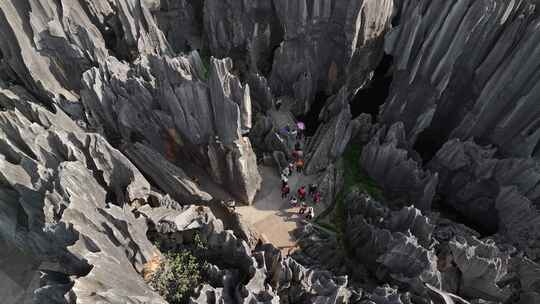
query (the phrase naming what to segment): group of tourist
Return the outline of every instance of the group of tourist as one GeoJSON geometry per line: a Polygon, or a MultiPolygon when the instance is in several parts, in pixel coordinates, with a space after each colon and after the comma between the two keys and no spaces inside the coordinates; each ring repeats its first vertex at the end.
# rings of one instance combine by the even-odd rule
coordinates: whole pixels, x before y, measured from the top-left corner
{"type": "Polygon", "coordinates": [[[313,205],[319,204],[321,199],[321,195],[316,184],[311,184],[306,192],[306,186],[302,185],[301,187],[296,190],[296,195],[290,195],[291,190],[288,184],[288,178],[282,173],[282,187],[281,191],[283,200],[289,198],[289,202],[292,207],[299,207],[299,214],[304,215],[306,219],[310,220],[314,218],[314,207],[307,204],[307,198],[310,197],[313,205]]]}
{"type": "Polygon", "coordinates": [[[299,122],[296,128],[292,128],[287,125],[282,130],[283,133],[287,135],[292,135],[297,141],[294,146],[292,154],[292,161],[281,171],[281,191],[282,199],[289,199],[289,204],[293,207],[299,207],[298,213],[302,215],[307,219],[310,220],[314,218],[315,214],[313,206],[308,205],[307,198],[310,197],[313,205],[320,203],[321,195],[316,184],[311,184],[308,189],[303,185],[295,191],[297,192],[291,195],[291,189],[288,182],[293,173],[293,172],[302,173],[304,169],[305,160],[304,159],[304,152],[302,148],[301,143],[304,137],[304,123],[299,122]]]}

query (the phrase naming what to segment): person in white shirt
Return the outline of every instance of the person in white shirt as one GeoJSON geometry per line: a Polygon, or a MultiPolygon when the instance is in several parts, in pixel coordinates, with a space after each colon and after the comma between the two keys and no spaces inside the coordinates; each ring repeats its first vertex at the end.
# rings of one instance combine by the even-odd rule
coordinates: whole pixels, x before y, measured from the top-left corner
{"type": "Polygon", "coordinates": [[[298,201],[296,197],[294,195],[290,200],[290,204],[292,207],[296,207],[296,206],[298,203],[298,201]]]}
{"type": "Polygon", "coordinates": [[[309,220],[313,219],[314,217],[314,211],[313,207],[309,206],[306,215],[306,219],[309,220]]]}
{"type": "Polygon", "coordinates": [[[288,183],[288,177],[282,173],[281,176],[282,188],[286,186],[288,183]]]}
{"type": "Polygon", "coordinates": [[[282,175],[289,176],[290,176],[290,171],[289,166],[288,166],[284,168],[282,172],[282,175]]]}

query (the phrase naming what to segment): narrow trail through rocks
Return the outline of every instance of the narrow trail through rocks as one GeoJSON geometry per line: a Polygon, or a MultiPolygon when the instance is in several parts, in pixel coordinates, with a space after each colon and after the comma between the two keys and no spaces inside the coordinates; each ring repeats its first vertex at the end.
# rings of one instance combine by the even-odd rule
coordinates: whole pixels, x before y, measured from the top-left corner
{"type": "MultiPolygon", "coordinates": [[[[237,212],[241,215],[243,219],[253,225],[257,230],[265,236],[268,241],[285,253],[297,246],[292,233],[295,229],[301,225],[305,224],[303,217],[298,214],[298,208],[291,208],[287,199],[282,199],[280,190],[281,184],[280,178],[277,173],[276,169],[268,166],[260,166],[259,170],[263,180],[261,188],[255,199],[254,205],[246,206],[241,206],[236,208],[237,212]]],[[[297,189],[303,185],[307,186],[311,183],[317,181],[318,175],[306,176],[295,171],[289,179],[289,184],[291,188],[291,194],[296,193],[297,189]]]]}

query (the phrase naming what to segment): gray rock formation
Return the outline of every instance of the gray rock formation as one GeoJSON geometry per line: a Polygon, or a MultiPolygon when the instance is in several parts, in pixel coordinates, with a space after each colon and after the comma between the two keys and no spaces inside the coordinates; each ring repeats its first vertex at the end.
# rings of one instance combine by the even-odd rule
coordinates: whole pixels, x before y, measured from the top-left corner
{"type": "Polygon", "coordinates": [[[351,266],[347,258],[346,254],[338,249],[340,245],[335,232],[325,229],[320,226],[315,224],[302,226],[295,232],[295,236],[298,240],[298,244],[303,249],[300,251],[295,251],[293,255],[294,259],[304,265],[309,265],[313,267],[329,270],[338,275],[347,275],[351,277],[360,276],[355,274],[360,272],[364,268],[360,265],[356,265],[353,271],[347,266],[351,266]]]}
{"type": "Polygon", "coordinates": [[[498,211],[499,225],[500,230],[510,241],[521,249],[525,251],[526,255],[531,259],[538,262],[540,259],[540,235],[539,231],[540,223],[540,214],[536,206],[514,186],[512,187],[502,187],[495,202],[495,207],[498,211]]]}
{"type": "Polygon", "coordinates": [[[502,253],[493,242],[482,242],[474,238],[463,239],[459,238],[450,242],[450,248],[454,262],[461,273],[459,290],[461,295],[471,298],[480,298],[493,301],[504,302],[510,297],[511,293],[509,289],[501,289],[497,284],[508,272],[509,257],[507,253],[502,253]]]}
{"type": "Polygon", "coordinates": [[[199,154],[199,160],[207,165],[213,160],[212,166],[207,168],[213,177],[220,182],[231,184],[230,191],[243,201],[251,202],[260,182],[257,173],[248,168],[255,160],[250,151],[249,143],[239,135],[251,128],[251,109],[248,86],[243,86],[230,72],[231,64],[226,61],[214,63],[215,73],[211,68],[209,87],[199,80],[206,75],[200,59],[159,57],[163,55],[172,55],[164,36],[154,21],[151,11],[156,12],[160,5],[168,4],[154,1],[126,0],[100,3],[51,3],[42,0],[39,4],[27,0],[4,3],[1,7],[4,26],[0,29],[5,42],[1,46],[4,70],[12,71],[10,80],[21,83],[44,102],[50,104],[54,101],[77,119],[83,120],[85,116],[78,100],[80,96],[89,115],[91,128],[95,128],[116,146],[120,138],[128,142],[141,140],[141,136],[149,139],[151,147],[165,155],[166,139],[175,124],[185,140],[189,139],[193,145],[207,144],[211,136],[220,135],[233,153],[219,147],[194,147],[199,151],[185,151],[188,155],[199,154]],[[171,81],[189,81],[181,85],[186,89],[173,96],[174,100],[187,100],[200,95],[205,101],[191,103],[191,107],[201,105],[195,109],[180,108],[163,96],[179,89],[171,81]],[[116,58],[134,63],[138,71],[134,73],[128,64],[119,62],[116,58]],[[23,12],[30,9],[34,12],[31,18],[23,12]],[[225,119],[216,119],[224,113],[228,113],[225,119]],[[130,83],[121,85],[122,80],[130,83]],[[233,127],[239,121],[240,127],[233,127]]]}
{"type": "Polygon", "coordinates": [[[539,0],[271,0],[110,0],[96,1],[0,0],[0,255],[0,296],[5,303],[166,303],[146,282],[149,265],[162,258],[160,250],[189,249],[196,234],[204,240],[209,264],[204,283],[195,290],[191,303],[358,303],[365,304],[458,303],[537,304],[540,300],[540,178],[539,35],[539,0]],[[255,153],[280,169],[288,163],[296,138],[281,130],[304,113],[306,122],[318,114],[320,125],[305,149],[307,173],[323,173],[319,181],[324,196],[319,218],[296,232],[300,250],[285,259],[281,250],[259,242],[259,236],[215,197],[228,191],[240,203],[251,203],[261,184],[255,153]],[[350,103],[358,90],[367,87],[383,55],[383,41],[386,52],[394,57],[392,89],[374,125],[368,113],[355,118],[350,103]],[[340,159],[349,144],[362,145],[361,167],[384,189],[388,201],[378,202],[358,191],[349,192],[335,209],[335,198],[347,182],[340,159]],[[313,113],[315,99],[329,96],[320,113],[313,113]],[[331,227],[323,224],[335,214],[337,222],[331,227]],[[476,227],[481,234],[455,221],[476,227]],[[161,242],[160,249],[151,244],[155,239],[161,242]]]}
{"type": "Polygon", "coordinates": [[[0,34],[2,38],[0,45],[3,60],[25,87],[41,99],[49,103],[54,99],[75,102],[82,87],[81,76],[90,66],[103,64],[109,54],[132,61],[139,53],[168,53],[165,39],[157,27],[147,7],[139,0],[101,1],[99,3],[74,1],[70,0],[60,3],[52,1],[24,1],[7,1],[0,4],[1,20],[0,34]]]}
{"type": "Polygon", "coordinates": [[[520,283],[518,284],[517,293],[519,294],[520,302],[518,303],[532,303],[540,298],[540,289],[539,285],[540,279],[540,269],[539,265],[526,258],[517,257],[513,259],[510,268],[514,276],[512,277],[514,282],[517,280],[520,283]]]}
{"type": "Polygon", "coordinates": [[[373,178],[384,190],[387,197],[391,199],[405,200],[405,204],[417,206],[421,210],[426,211],[430,210],[435,193],[438,181],[438,173],[433,173],[421,169],[421,165],[413,158],[409,154],[406,148],[405,139],[405,131],[402,123],[396,123],[389,128],[381,127],[368,143],[363,147],[360,162],[361,166],[371,178],[373,178]]]}
{"type": "Polygon", "coordinates": [[[237,238],[232,232],[223,229],[223,223],[214,217],[208,208],[197,206],[190,206],[180,210],[175,210],[164,208],[152,208],[146,205],[136,211],[149,220],[152,234],[165,247],[173,249],[188,245],[196,232],[208,244],[204,254],[217,270],[218,287],[208,283],[200,287],[195,298],[191,299],[191,303],[247,303],[264,301],[266,303],[283,303],[279,301],[311,301],[315,303],[343,303],[352,295],[347,286],[347,277],[334,277],[330,272],[307,269],[290,258],[282,258],[280,251],[269,244],[259,245],[252,253],[246,242],[237,238]],[[241,278],[247,277],[247,284],[241,284],[241,278]]]}
{"type": "Polygon", "coordinates": [[[284,29],[284,40],[275,51],[272,72],[270,79],[274,94],[278,96],[293,96],[296,100],[293,112],[304,113],[308,111],[316,93],[326,91],[329,95],[337,92],[343,84],[347,84],[351,91],[358,89],[369,80],[382,55],[382,37],[389,28],[393,5],[392,1],[371,1],[325,0],[312,2],[303,0],[294,2],[278,0],[274,4],[278,18],[284,29]]]}
{"type": "Polygon", "coordinates": [[[294,2],[277,0],[273,1],[212,1],[204,3],[204,25],[210,50],[218,57],[230,57],[243,64],[242,68],[254,75],[259,74],[269,76],[270,86],[274,96],[286,96],[294,98],[292,109],[295,114],[308,112],[317,92],[335,93],[345,84],[356,90],[365,84],[371,77],[382,55],[383,36],[389,28],[393,5],[392,1],[371,1],[327,0],[312,2],[303,0],[294,2]]]}
{"type": "Polygon", "coordinates": [[[445,144],[429,164],[430,169],[438,172],[440,177],[439,190],[445,197],[445,203],[453,207],[468,219],[488,231],[499,232],[507,237],[511,242],[527,252],[533,260],[538,258],[538,242],[540,238],[537,231],[540,216],[535,208],[539,199],[538,184],[540,180],[540,175],[537,163],[534,159],[514,158],[498,159],[494,157],[497,149],[489,147],[481,147],[471,141],[462,142],[456,139],[445,144]]]}
{"type": "Polygon", "coordinates": [[[413,142],[422,130],[441,144],[448,138],[468,139],[473,136],[481,141],[496,144],[502,152],[508,155],[525,157],[539,154],[540,130],[539,126],[540,108],[537,103],[540,61],[537,46],[540,35],[536,28],[540,19],[532,1],[506,1],[502,0],[458,1],[405,0],[400,2],[401,23],[386,37],[386,51],[394,56],[395,68],[392,90],[384,107],[381,118],[386,123],[403,121],[408,139],[413,142]]]}
{"type": "Polygon", "coordinates": [[[266,75],[271,68],[272,53],[275,47],[279,45],[283,37],[282,25],[278,21],[274,8],[273,1],[267,1],[253,0],[240,2],[232,0],[224,1],[211,0],[204,2],[204,27],[207,34],[209,47],[212,53],[219,58],[228,57],[248,65],[251,71],[261,71],[266,75]]]}
{"type": "Polygon", "coordinates": [[[2,140],[0,151],[0,204],[0,237],[10,250],[3,252],[0,260],[15,262],[10,267],[2,268],[2,276],[13,289],[10,297],[3,299],[7,303],[64,303],[75,299],[81,303],[110,302],[165,303],[158,295],[151,291],[139,274],[145,262],[160,252],[146,239],[146,224],[143,220],[134,216],[127,205],[130,201],[147,198],[150,192],[150,185],[128,159],[112,147],[100,135],[83,133],[63,112],[52,113],[28,99],[23,99],[12,90],[2,89],[0,101],[5,110],[0,113],[0,136],[2,140]]]}
{"type": "MultiPolygon", "coordinates": [[[[312,174],[323,170],[336,161],[343,153],[351,137],[352,128],[350,127],[351,117],[350,109],[348,104],[345,88],[338,95],[334,97],[334,100],[329,102],[329,106],[333,109],[338,109],[339,114],[330,116],[331,114],[325,115],[323,122],[318,128],[315,134],[311,140],[307,149],[307,164],[305,170],[307,174],[312,174]]],[[[323,111],[322,115],[327,114],[323,111]]]]}
{"type": "Polygon", "coordinates": [[[343,164],[339,164],[333,165],[329,165],[324,172],[318,182],[318,189],[322,195],[321,202],[315,206],[316,212],[321,219],[326,214],[322,213],[327,210],[329,211],[333,209],[335,205],[337,196],[343,189],[344,178],[343,175],[343,164]]]}
{"type": "Polygon", "coordinates": [[[155,17],[159,28],[165,36],[171,48],[176,52],[188,52],[196,49],[201,50],[206,46],[206,41],[202,26],[203,22],[203,2],[199,1],[181,0],[182,1],[172,0],[159,0],[159,7],[151,11],[155,17]]]}
{"type": "Polygon", "coordinates": [[[130,158],[136,166],[142,170],[146,175],[150,177],[159,188],[171,195],[173,199],[184,204],[202,203],[209,202],[213,197],[199,188],[184,171],[165,159],[162,155],[148,147],[140,143],[136,143],[129,146],[124,149],[126,156],[130,158]]]}
{"type": "MultiPolygon", "coordinates": [[[[249,140],[241,134],[251,128],[251,109],[248,86],[243,87],[237,78],[230,73],[232,62],[228,60],[213,60],[209,73],[208,86],[202,79],[204,73],[199,55],[195,52],[188,56],[175,58],[151,56],[143,57],[135,63],[136,68],[120,62],[110,56],[106,67],[89,69],[83,76],[85,89],[82,94],[82,100],[88,112],[91,125],[96,127],[112,141],[129,142],[142,141],[181,167],[183,159],[190,159],[206,170],[218,184],[223,185],[242,202],[251,203],[260,185],[260,177],[256,168],[256,162],[249,140]]],[[[171,172],[162,171],[157,174],[167,175],[171,172]]]]}
{"type": "Polygon", "coordinates": [[[381,279],[387,276],[395,280],[409,285],[410,289],[420,292],[425,288],[424,283],[440,288],[441,284],[441,275],[437,269],[435,252],[430,248],[431,236],[433,227],[425,217],[416,209],[408,207],[398,212],[392,212],[366,194],[354,190],[346,197],[344,202],[347,214],[347,226],[351,227],[346,231],[346,240],[353,250],[355,259],[365,265],[381,279]]]}

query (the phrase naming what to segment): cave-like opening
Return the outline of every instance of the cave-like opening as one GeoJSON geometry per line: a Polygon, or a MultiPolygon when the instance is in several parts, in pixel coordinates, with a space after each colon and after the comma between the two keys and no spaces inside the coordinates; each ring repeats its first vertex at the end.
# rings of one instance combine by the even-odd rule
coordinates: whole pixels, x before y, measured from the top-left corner
{"type": "Polygon", "coordinates": [[[298,121],[304,122],[306,128],[304,134],[309,137],[314,135],[319,125],[320,125],[319,116],[321,112],[324,107],[329,96],[325,92],[321,91],[316,94],[313,103],[312,103],[308,112],[304,114],[297,117],[298,121]]]}
{"type": "MultiPolygon", "coordinates": [[[[448,203],[447,198],[440,193],[438,193],[432,204],[432,210],[440,213],[442,217],[452,220],[453,222],[462,224],[470,228],[479,233],[481,238],[489,237],[497,233],[499,228],[497,222],[492,220],[488,220],[481,224],[476,221],[473,216],[464,213],[452,207],[450,203],[448,203]]],[[[492,212],[497,212],[496,210],[492,210],[492,212]]]]}
{"type": "Polygon", "coordinates": [[[421,132],[418,136],[414,144],[413,148],[420,156],[424,165],[428,163],[436,154],[445,142],[443,136],[434,129],[428,128],[421,132]]]}
{"type": "Polygon", "coordinates": [[[111,17],[109,17],[106,21],[104,26],[101,32],[105,43],[105,46],[111,55],[122,61],[130,62],[134,60],[138,55],[138,51],[133,49],[122,39],[124,36],[124,32],[122,27],[118,20],[111,17]]]}
{"type": "Polygon", "coordinates": [[[361,114],[366,113],[371,115],[374,121],[376,120],[379,113],[379,108],[386,100],[389,94],[392,81],[392,73],[391,73],[393,62],[393,56],[385,54],[374,73],[374,76],[368,88],[359,90],[353,98],[351,102],[351,112],[353,117],[357,117],[361,114]]]}

